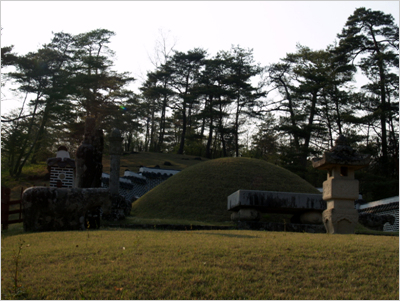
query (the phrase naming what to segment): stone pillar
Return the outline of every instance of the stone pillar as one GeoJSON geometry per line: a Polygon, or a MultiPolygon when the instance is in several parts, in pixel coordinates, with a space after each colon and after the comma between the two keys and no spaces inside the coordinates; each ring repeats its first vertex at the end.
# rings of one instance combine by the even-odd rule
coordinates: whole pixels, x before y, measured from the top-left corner
{"type": "Polygon", "coordinates": [[[353,233],[358,221],[358,212],[355,208],[354,201],[358,199],[359,193],[359,182],[354,178],[355,171],[369,165],[370,159],[368,155],[361,155],[356,153],[348,144],[345,137],[341,135],[336,141],[335,147],[330,151],[325,153],[323,158],[313,159],[313,167],[319,169],[328,170],[327,179],[323,184],[323,198],[327,203],[327,209],[323,212],[322,217],[327,233],[334,234],[349,234],[353,233]]]}
{"type": "Polygon", "coordinates": [[[84,140],[77,150],[76,155],[76,170],[75,187],[80,188],[92,188],[101,187],[102,162],[103,142],[103,134],[102,130],[96,130],[95,125],[95,119],[88,117],[85,122],[85,129],[84,140]]]}
{"type": "MultiPolygon", "coordinates": [[[[103,131],[100,129],[96,129],[96,118],[87,117],[85,121],[85,127],[84,140],[77,150],[76,155],[76,169],[75,188],[97,188],[101,187],[102,165],[103,139],[103,131]]],[[[100,221],[102,212],[100,207],[96,207],[88,210],[84,216],[86,226],[92,228],[100,228],[100,221]]]]}
{"type": "Polygon", "coordinates": [[[122,142],[123,138],[122,138],[119,130],[115,128],[112,131],[109,139],[110,145],[110,176],[109,187],[111,195],[118,195],[119,185],[120,157],[122,153],[122,142]]]}

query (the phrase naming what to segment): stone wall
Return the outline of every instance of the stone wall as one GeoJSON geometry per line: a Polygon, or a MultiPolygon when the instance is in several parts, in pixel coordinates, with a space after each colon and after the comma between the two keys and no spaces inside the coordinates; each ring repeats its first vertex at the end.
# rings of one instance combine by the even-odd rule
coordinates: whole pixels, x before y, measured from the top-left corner
{"type": "MultiPolygon", "coordinates": [[[[94,188],[72,188],[32,187],[25,190],[22,197],[24,212],[24,227],[25,231],[47,231],[70,230],[82,230],[86,228],[87,212],[96,208],[101,207],[102,211],[106,213],[111,210],[110,194],[108,189],[94,188]]],[[[100,216],[97,222],[100,223],[100,216]]],[[[91,229],[95,226],[91,224],[91,229]]]]}
{"type": "Polygon", "coordinates": [[[393,224],[387,223],[383,224],[383,231],[398,232],[399,230],[399,196],[391,198],[357,205],[358,212],[361,214],[374,214],[380,216],[390,215],[394,216],[395,220],[393,224]]]}

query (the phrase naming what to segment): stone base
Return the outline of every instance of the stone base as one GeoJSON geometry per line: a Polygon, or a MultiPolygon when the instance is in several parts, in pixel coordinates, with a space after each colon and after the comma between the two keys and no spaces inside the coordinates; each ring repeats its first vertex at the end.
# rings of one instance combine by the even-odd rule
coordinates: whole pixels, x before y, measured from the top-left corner
{"type": "Polygon", "coordinates": [[[112,194],[110,195],[111,205],[111,209],[109,213],[107,214],[103,214],[102,218],[103,220],[114,221],[124,220],[126,216],[129,216],[132,208],[131,202],[127,201],[124,196],[122,196],[118,194],[112,194]]]}
{"type": "MultiPolygon", "coordinates": [[[[100,206],[103,212],[107,213],[111,209],[110,194],[108,189],[100,188],[66,188],[40,187],[27,188],[23,193],[22,197],[22,201],[24,208],[23,214],[24,218],[24,231],[43,231],[76,230],[83,230],[87,228],[87,215],[88,211],[92,211],[92,217],[99,221],[98,216],[93,214],[100,206]]],[[[97,222],[92,221],[90,227],[93,228],[97,222]]]]}
{"type": "Polygon", "coordinates": [[[302,224],[322,224],[322,214],[321,212],[311,211],[310,212],[306,212],[304,213],[300,216],[300,220],[302,224]]]}
{"type": "Polygon", "coordinates": [[[291,223],[298,224],[322,224],[322,212],[318,211],[311,211],[307,212],[294,214],[290,220],[291,223]]]}
{"type": "Polygon", "coordinates": [[[237,212],[233,212],[231,215],[231,220],[234,221],[257,221],[259,220],[261,216],[260,212],[254,209],[241,209],[237,212]]]}
{"type": "Polygon", "coordinates": [[[358,222],[358,213],[356,209],[341,209],[331,208],[323,211],[322,216],[323,222],[327,233],[332,234],[354,234],[355,228],[358,222]]]}

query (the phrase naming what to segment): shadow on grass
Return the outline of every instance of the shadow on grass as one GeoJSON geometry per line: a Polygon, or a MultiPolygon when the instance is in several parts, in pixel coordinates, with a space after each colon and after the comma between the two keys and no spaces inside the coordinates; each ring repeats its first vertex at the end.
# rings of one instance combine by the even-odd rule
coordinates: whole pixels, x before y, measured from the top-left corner
{"type": "Polygon", "coordinates": [[[193,234],[208,235],[223,236],[227,237],[240,238],[259,238],[258,236],[246,235],[229,234],[227,233],[209,233],[201,232],[203,233],[193,232],[193,234]]]}
{"type": "Polygon", "coordinates": [[[12,224],[8,225],[8,229],[6,230],[1,229],[1,235],[3,238],[17,235],[24,234],[28,233],[29,232],[25,232],[23,228],[23,223],[18,223],[16,224],[12,224]]]}
{"type": "MultiPolygon", "coordinates": [[[[1,234],[2,238],[4,238],[23,234],[34,233],[29,231],[25,232],[23,228],[23,223],[18,223],[9,225],[7,230],[1,230],[1,234]]],[[[358,224],[355,230],[355,234],[360,235],[390,236],[399,236],[399,232],[391,232],[377,231],[371,230],[359,224],[358,224]]],[[[204,235],[202,234],[221,236],[240,238],[258,238],[257,236],[245,235],[237,235],[226,233],[214,233],[216,232],[208,233],[204,233],[206,232],[198,233],[196,230],[191,233],[204,235]]],[[[166,222],[165,220],[143,219],[139,219],[132,224],[139,223],[148,222],[152,222],[151,224],[157,225],[161,222],[166,222]]],[[[170,222],[172,226],[180,223],[187,224],[188,228],[192,225],[193,221],[172,220],[168,220],[167,222],[170,222]]],[[[121,229],[127,229],[123,225],[132,223],[132,220],[128,219],[121,222],[121,229]]],[[[100,230],[109,230],[108,226],[109,222],[103,222],[100,230]]],[[[209,225],[212,223],[199,223],[202,224],[209,225]]],[[[220,225],[224,223],[214,223],[220,225]]],[[[166,229],[162,231],[169,231],[166,229]]]]}

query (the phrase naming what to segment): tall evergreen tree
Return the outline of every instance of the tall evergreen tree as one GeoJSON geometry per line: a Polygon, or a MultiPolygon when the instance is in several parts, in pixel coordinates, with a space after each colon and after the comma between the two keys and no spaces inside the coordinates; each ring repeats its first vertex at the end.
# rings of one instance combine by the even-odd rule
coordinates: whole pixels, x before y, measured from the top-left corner
{"type": "Polygon", "coordinates": [[[298,45],[297,53],[289,53],[280,63],[271,65],[268,70],[269,76],[269,83],[279,91],[283,98],[273,109],[284,113],[280,121],[280,130],[290,138],[286,146],[291,146],[292,151],[286,147],[287,164],[296,170],[303,177],[306,170],[308,157],[312,154],[330,146],[326,142],[327,134],[332,138],[334,130],[341,131],[344,108],[342,104],[345,99],[344,95],[340,91],[340,87],[351,79],[351,70],[342,66],[335,67],[332,54],[326,51],[314,51],[304,46],[298,45]]]}
{"type": "Polygon", "coordinates": [[[130,77],[128,72],[118,73],[112,70],[114,52],[108,46],[111,38],[115,33],[105,29],[97,29],[92,31],[74,36],[74,63],[71,68],[74,76],[71,80],[71,84],[75,89],[74,98],[77,102],[79,108],[83,108],[83,112],[85,116],[91,116],[97,119],[99,124],[103,118],[109,114],[110,107],[119,106],[118,101],[129,96],[124,93],[124,87],[135,79],[130,77]]]}
{"type": "Polygon", "coordinates": [[[204,107],[201,116],[204,121],[204,128],[207,122],[208,124],[208,134],[205,152],[205,156],[208,158],[212,158],[212,151],[213,141],[219,133],[223,156],[227,155],[225,140],[226,128],[224,125],[224,120],[229,116],[225,110],[232,103],[233,93],[229,88],[228,81],[230,74],[228,63],[219,52],[215,57],[205,61],[205,67],[201,75],[198,93],[204,96],[204,107]]]}
{"type": "Polygon", "coordinates": [[[183,154],[184,150],[187,130],[191,126],[193,121],[192,116],[192,111],[198,99],[196,92],[201,69],[204,64],[204,60],[207,54],[205,50],[197,48],[186,53],[180,52],[175,52],[173,56],[168,60],[164,67],[166,72],[170,75],[170,86],[175,96],[172,104],[173,108],[180,111],[179,115],[181,116],[182,122],[182,126],[180,136],[180,141],[178,150],[178,154],[183,154]]]}
{"type": "Polygon", "coordinates": [[[127,73],[118,73],[111,70],[112,63],[111,56],[112,52],[104,52],[106,45],[113,33],[106,30],[95,30],[91,32],[74,36],[64,33],[55,33],[51,42],[45,45],[37,51],[15,58],[11,62],[7,56],[9,51],[3,51],[3,57],[16,66],[16,71],[7,73],[15,83],[19,84],[18,91],[26,94],[26,100],[18,114],[2,116],[2,122],[8,123],[2,132],[2,141],[8,156],[9,170],[11,175],[16,178],[20,175],[22,168],[30,157],[33,164],[44,149],[50,149],[54,144],[60,143],[69,129],[77,129],[81,127],[75,125],[77,113],[81,112],[87,116],[94,115],[99,121],[113,122],[112,116],[124,102],[130,99],[132,93],[124,88],[126,84],[133,80],[127,73]]]}
{"type": "Polygon", "coordinates": [[[235,108],[234,125],[235,149],[235,155],[240,157],[239,146],[240,125],[243,125],[243,121],[242,117],[255,117],[257,114],[257,107],[260,107],[259,98],[266,95],[251,84],[251,79],[262,72],[262,68],[254,62],[252,51],[251,49],[246,50],[237,46],[232,48],[230,52],[225,52],[223,55],[224,59],[228,62],[228,67],[230,71],[230,76],[227,82],[230,86],[230,88],[234,95],[233,96],[235,108]]]}
{"type": "Polygon", "coordinates": [[[348,19],[342,31],[338,36],[339,40],[339,45],[336,52],[340,55],[350,57],[353,62],[357,65],[370,81],[370,83],[364,86],[365,90],[379,100],[376,106],[374,115],[377,116],[380,123],[380,131],[379,136],[381,148],[382,167],[383,173],[388,173],[390,168],[389,157],[389,143],[398,146],[398,85],[399,79],[398,75],[399,59],[399,27],[395,24],[392,16],[379,11],[374,11],[362,7],[355,10],[353,14],[348,19]],[[390,136],[390,143],[388,137],[390,136]]]}
{"type": "MultiPolygon", "coordinates": [[[[158,127],[159,129],[157,141],[154,142],[154,151],[162,151],[164,148],[164,141],[166,133],[167,127],[167,111],[170,106],[170,100],[174,94],[170,87],[170,73],[165,70],[165,65],[160,65],[155,72],[148,72],[146,81],[145,82],[140,89],[142,91],[142,95],[148,102],[147,106],[151,106],[152,110],[149,111],[153,113],[148,117],[152,118],[151,123],[155,125],[155,113],[159,113],[158,122],[158,127]]],[[[151,135],[152,138],[155,135],[151,135]]]]}
{"type": "Polygon", "coordinates": [[[9,137],[4,137],[10,142],[16,140],[11,136],[19,134],[18,127],[25,125],[25,129],[21,131],[22,135],[20,145],[16,146],[9,145],[9,151],[14,153],[9,155],[16,160],[10,160],[10,173],[13,177],[18,178],[27,160],[32,156],[32,160],[34,163],[44,141],[50,120],[55,120],[58,122],[52,122],[53,127],[57,126],[70,117],[70,109],[67,97],[69,89],[65,79],[68,76],[64,70],[70,59],[69,53],[71,46],[71,38],[68,34],[56,34],[52,42],[37,51],[18,58],[15,64],[17,71],[8,73],[10,77],[20,84],[18,90],[34,98],[30,100],[28,104],[30,112],[26,117],[26,122],[18,123],[18,119],[14,119],[15,123],[11,127],[15,129],[15,134],[11,132],[9,137]]]}

